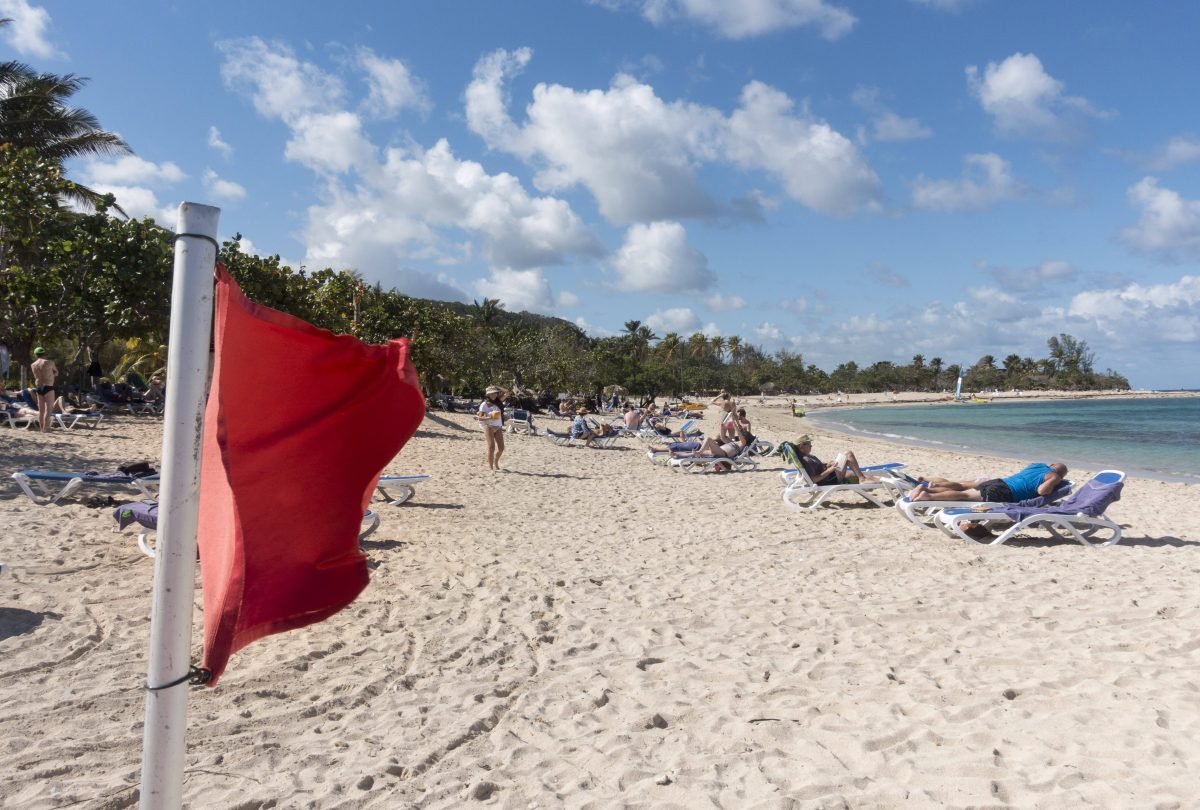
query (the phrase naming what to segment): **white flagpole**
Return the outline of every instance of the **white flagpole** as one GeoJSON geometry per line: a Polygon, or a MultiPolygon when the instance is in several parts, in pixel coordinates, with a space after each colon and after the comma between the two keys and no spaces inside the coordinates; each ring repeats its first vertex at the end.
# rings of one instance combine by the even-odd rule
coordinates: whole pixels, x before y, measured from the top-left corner
{"type": "Polygon", "coordinates": [[[186,758],[185,738],[194,590],[199,493],[201,438],[209,365],[214,292],[213,273],[217,249],[218,208],[185,202],[178,211],[170,321],[158,531],[152,600],[140,804],[141,810],[171,810],[182,807],[183,774],[186,758]]]}

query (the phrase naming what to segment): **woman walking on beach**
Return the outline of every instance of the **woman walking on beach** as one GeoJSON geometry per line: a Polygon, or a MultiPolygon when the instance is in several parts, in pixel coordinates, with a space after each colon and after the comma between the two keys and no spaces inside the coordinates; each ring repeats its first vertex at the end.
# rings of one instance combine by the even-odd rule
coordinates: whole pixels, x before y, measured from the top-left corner
{"type": "Polygon", "coordinates": [[[494,386],[489,386],[486,390],[484,400],[480,403],[477,419],[483,424],[487,449],[489,468],[494,471],[500,469],[500,458],[504,450],[503,427],[503,407],[500,389],[494,386]]]}

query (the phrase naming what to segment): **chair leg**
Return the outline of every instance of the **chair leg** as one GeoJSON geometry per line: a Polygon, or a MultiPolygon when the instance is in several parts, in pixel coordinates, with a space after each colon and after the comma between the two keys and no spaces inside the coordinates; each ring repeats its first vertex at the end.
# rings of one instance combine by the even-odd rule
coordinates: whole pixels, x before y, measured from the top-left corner
{"type": "Polygon", "coordinates": [[[402,484],[398,485],[391,485],[398,493],[393,497],[383,485],[377,485],[377,490],[384,499],[389,505],[398,506],[403,504],[410,500],[415,494],[415,488],[407,484],[402,484]]]}

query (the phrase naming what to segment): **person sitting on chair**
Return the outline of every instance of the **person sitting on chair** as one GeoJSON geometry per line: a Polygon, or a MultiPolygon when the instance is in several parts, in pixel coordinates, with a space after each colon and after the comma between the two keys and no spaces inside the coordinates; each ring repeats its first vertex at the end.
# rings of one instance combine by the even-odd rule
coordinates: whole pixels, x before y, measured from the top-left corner
{"type": "Polygon", "coordinates": [[[584,445],[591,448],[595,448],[594,440],[597,436],[585,418],[588,411],[586,407],[580,406],[575,411],[576,415],[573,420],[570,430],[570,434],[571,438],[580,438],[584,439],[584,445]]]}
{"type": "Polygon", "coordinates": [[[687,453],[681,454],[697,457],[734,458],[742,454],[745,450],[753,442],[755,437],[746,431],[739,422],[734,422],[734,429],[737,435],[732,440],[724,441],[718,438],[708,438],[703,442],[698,450],[693,453],[687,453]]]}
{"type": "Polygon", "coordinates": [[[797,439],[796,444],[800,461],[809,477],[815,485],[821,486],[879,480],[863,473],[855,455],[852,451],[841,452],[832,463],[826,464],[812,454],[812,437],[806,434],[797,439]]]}
{"type": "Polygon", "coordinates": [[[1008,477],[966,481],[956,481],[940,478],[923,481],[911,496],[911,500],[980,501],[1003,503],[1015,503],[1040,495],[1049,495],[1059,486],[1068,470],[1066,464],[1037,462],[1028,465],[1018,472],[1008,477]]]}

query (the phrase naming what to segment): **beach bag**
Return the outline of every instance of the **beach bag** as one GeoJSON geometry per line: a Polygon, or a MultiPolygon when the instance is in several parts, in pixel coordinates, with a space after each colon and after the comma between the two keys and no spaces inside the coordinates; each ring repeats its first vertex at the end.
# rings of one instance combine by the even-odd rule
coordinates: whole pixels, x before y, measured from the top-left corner
{"type": "Polygon", "coordinates": [[[133,462],[122,465],[117,468],[119,472],[135,477],[142,477],[155,474],[156,470],[147,462],[142,461],[140,462],[133,462]]]}

